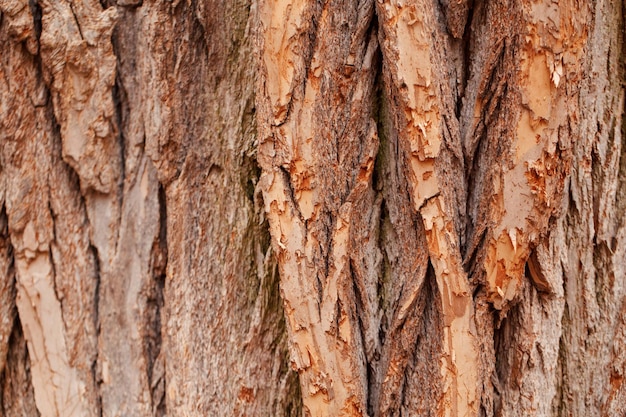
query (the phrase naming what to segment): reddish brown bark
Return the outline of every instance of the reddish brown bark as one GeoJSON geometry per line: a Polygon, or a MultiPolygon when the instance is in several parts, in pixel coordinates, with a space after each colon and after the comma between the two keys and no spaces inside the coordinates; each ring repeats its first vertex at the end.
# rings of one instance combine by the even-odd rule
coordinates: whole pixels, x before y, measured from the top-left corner
{"type": "Polygon", "coordinates": [[[620,415],[625,413],[626,335],[626,167],[624,5],[620,1],[574,2],[328,0],[188,1],[0,0],[0,416],[332,415],[549,416],[620,415]]]}

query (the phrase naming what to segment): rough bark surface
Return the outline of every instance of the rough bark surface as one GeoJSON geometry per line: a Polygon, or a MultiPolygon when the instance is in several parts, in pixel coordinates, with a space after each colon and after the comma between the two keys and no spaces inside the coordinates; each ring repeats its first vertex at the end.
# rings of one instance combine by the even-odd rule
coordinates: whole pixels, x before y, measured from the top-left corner
{"type": "Polygon", "coordinates": [[[626,224],[625,7],[619,0],[576,1],[364,0],[198,0],[163,2],[148,0],[0,0],[0,416],[429,416],[626,416],[626,224]]]}
{"type": "Polygon", "coordinates": [[[254,189],[258,174],[254,157],[255,131],[250,3],[173,3],[26,2],[8,1],[1,4],[2,69],[0,79],[2,160],[0,283],[1,310],[0,349],[3,395],[0,415],[81,416],[224,415],[298,415],[300,399],[297,381],[287,366],[284,321],[277,288],[278,276],[254,189]]]}

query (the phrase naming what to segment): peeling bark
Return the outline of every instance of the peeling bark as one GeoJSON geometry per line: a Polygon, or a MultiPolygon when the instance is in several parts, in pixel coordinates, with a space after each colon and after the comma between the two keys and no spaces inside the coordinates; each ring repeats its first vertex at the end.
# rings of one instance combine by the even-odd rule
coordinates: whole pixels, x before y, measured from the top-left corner
{"type": "Polygon", "coordinates": [[[237,30],[242,48],[222,51],[224,64],[239,53],[242,63],[250,60],[247,4],[218,5],[223,17],[236,17],[233,26],[205,34],[199,16],[211,28],[214,16],[200,7],[126,4],[121,7],[96,3],[34,3],[2,2],[2,74],[1,81],[2,199],[8,225],[2,241],[2,321],[0,347],[5,390],[23,383],[31,389],[32,402],[26,389],[16,400],[3,400],[5,415],[20,414],[14,403],[26,402],[44,415],[153,415],[202,413],[296,415],[300,406],[297,383],[286,365],[286,339],[269,242],[254,201],[255,178],[253,84],[246,81],[253,67],[242,65],[240,89],[231,95],[231,80],[223,77],[228,68],[197,66],[195,74],[188,71],[199,60],[215,59],[213,43],[237,30]],[[187,44],[192,54],[180,54],[187,89],[166,106],[186,107],[190,97],[205,95],[197,101],[194,112],[177,112],[173,121],[155,113],[150,105],[162,100],[161,91],[179,91],[180,81],[168,75],[176,60],[171,49],[151,60],[169,32],[150,32],[150,26],[178,20],[172,27],[195,34],[187,44]],[[21,325],[31,361],[12,359],[9,337],[16,327],[13,314],[16,298],[21,325]],[[154,144],[178,140],[184,154],[155,149],[154,144]],[[224,79],[222,90],[214,93],[196,79],[224,79]],[[188,225],[202,219],[202,234],[189,233],[188,225]],[[206,177],[196,174],[209,159],[214,159],[206,177]],[[219,116],[223,100],[232,100],[231,110],[219,116]],[[187,125],[194,119],[197,127],[191,142],[187,125]],[[222,281],[223,291],[212,291],[215,277],[222,281]],[[32,364],[27,379],[16,373],[32,364]],[[213,115],[204,113],[207,103],[215,103],[213,115]],[[256,366],[250,367],[241,357],[255,358],[256,366]],[[232,311],[246,312],[248,320],[232,315],[232,311]],[[154,73],[165,75],[156,89],[154,73]],[[155,35],[138,39],[139,29],[155,35]],[[17,296],[13,292],[13,258],[17,296]],[[6,353],[15,364],[4,365],[6,353]],[[195,362],[189,360],[189,351],[195,352],[195,362]],[[215,343],[205,343],[210,333],[215,343]],[[189,332],[178,332],[179,323],[189,332]],[[201,253],[188,252],[194,245],[201,253]],[[214,389],[214,397],[203,394],[214,389]]]}
{"type": "Polygon", "coordinates": [[[390,416],[622,415],[626,412],[625,357],[626,164],[624,3],[614,0],[591,3],[534,1],[378,0],[343,1],[271,0],[156,2],[150,0],[0,1],[0,416],[163,416],[167,415],[390,416]]]}
{"type": "Polygon", "coordinates": [[[443,394],[436,408],[446,415],[475,415],[477,411],[478,352],[473,320],[474,309],[468,280],[462,264],[456,217],[453,209],[456,199],[455,194],[464,192],[453,185],[449,179],[449,175],[462,174],[457,157],[461,143],[451,143],[442,151],[442,139],[447,139],[442,131],[442,104],[439,98],[440,85],[438,70],[434,65],[436,52],[431,49],[433,41],[427,29],[434,24],[434,17],[427,8],[426,4],[414,4],[403,10],[401,5],[392,3],[379,6],[382,31],[382,49],[385,60],[384,71],[388,71],[391,87],[399,98],[391,105],[397,127],[401,149],[405,152],[410,168],[408,172],[412,205],[423,221],[429,258],[434,268],[444,324],[442,345],[443,349],[440,367],[443,394]],[[408,49],[416,52],[407,55],[408,49]]]}
{"type": "Polygon", "coordinates": [[[68,214],[74,222],[83,218],[80,208],[72,207],[80,204],[73,179],[53,149],[58,148],[59,140],[40,70],[35,60],[23,46],[5,37],[5,42],[10,45],[3,68],[5,83],[2,95],[14,97],[12,112],[3,115],[3,170],[6,177],[6,210],[9,232],[14,253],[17,295],[16,302],[32,365],[32,379],[37,407],[42,415],[95,415],[97,406],[95,386],[91,370],[95,355],[95,323],[92,317],[92,299],[96,290],[90,265],[93,261],[85,251],[86,231],[66,235],[57,232],[56,227],[68,220],[68,214]],[[9,77],[15,68],[19,68],[20,78],[9,77]],[[56,203],[62,204],[65,212],[61,213],[56,203]]]}
{"type": "MultiPolygon", "coordinates": [[[[262,191],[281,276],[281,289],[287,318],[292,366],[300,375],[305,413],[315,416],[330,415],[363,415],[367,413],[367,376],[364,364],[366,345],[377,345],[377,334],[361,335],[359,320],[367,327],[375,326],[376,313],[370,296],[360,297],[366,310],[359,318],[355,303],[355,285],[350,260],[351,240],[366,238],[368,231],[355,228],[353,217],[367,207],[363,196],[371,187],[371,179],[378,142],[371,110],[377,41],[370,27],[373,14],[373,3],[369,1],[356,4],[331,3],[322,7],[302,2],[296,4],[264,2],[259,4],[261,58],[264,75],[259,86],[264,95],[257,99],[261,121],[259,125],[259,161],[263,171],[259,184],[262,191]],[[346,109],[335,106],[342,99],[349,99],[346,109]]],[[[360,283],[363,290],[372,285],[363,278],[360,283]]]]}
{"type": "MultiPolygon", "coordinates": [[[[385,323],[392,336],[397,336],[394,321],[402,323],[421,291],[429,262],[433,267],[442,326],[433,352],[439,365],[436,401],[429,404],[441,415],[478,415],[517,409],[544,415],[550,413],[558,393],[557,371],[560,319],[564,311],[562,266],[554,261],[558,248],[567,246],[562,234],[549,230],[565,214],[563,199],[572,162],[574,137],[578,134],[583,116],[577,107],[589,43],[589,10],[583,4],[476,4],[470,15],[468,3],[443,4],[441,10],[429,2],[377,2],[374,18],[382,55],[382,76],[378,66],[367,66],[382,81],[384,110],[371,101],[360,113],[382,112],[375,135],[365,133],[357,150],[367,149],[368,138],[386,134],[395,158],[378,156],[379,170],[387,175],[394,169],[407,177],[404,183],[382,180],[393,187],[391,193],[371,191],[370,204],[390,206],[390,194],[407,192],[412,207],[398,206],[418,216],[416,246],[422,248],[412,280],[395,268],[380,268],[378,247],[370,248],[371,265],[360,270],[353,257],[351,274],[342,277],[360,289],[369,269],[369,283],[386,281],[388,272],[409,286],[393,307],[396,317],[385,311],[389,306],[371,304],[377,293],[363,290],[327,299],[325,295],[333,292],[335,271],[344,267],[344,240],[351,232],[351,199],[343,186],[352,186],[357,166],[346,173],[334,168],[342,139],[350,139],[349,123],[335,123],[334,110],[317,97],[338,97],[335,106],[341,106],[343,83],[336,81],[353,61],[351,49],[360,31],[343,36],[351,43],[336,42],[333,22],[362,22],[361,10],[370,6],[366,1],[355,12],[332,1],[320,6],[307,2],[262,2],[259,8],[261,81],[259,161],[264,170],[261,183],[282,279],[281,284],[290,331],[294,367],[299,371],[306,415],[389,415],[408,408],[401,393],[414,347],[398,346],[382,337],[371,337],[371,325],[385,323]],[[338,305],[337,312],[346,316],[344,333],[323,327],[327,301],[338,305]],[[541,379],[550,379],[553,388],[530,402],[520,401],[521,392],[536,392],[541,379]],[[545,366],[528,368],[510,349],[513,345],[545,366]],[[349,352],[343,369],[326,346],[335,344],[336,352],[349,352]],[[503,395],[500,381],[518,377],[519,389],[510,389],[503,395]],[[510,328],[521,329],[520,337],[502,341],[510,328]],[[355,313],[345,312],[346,304],[355,305],[355,313]],[[504,21],[507,13],[516,18],[504,21]],[[315,229],[324,223],[322,234],[315,229]]],[[[354,86],[360,83],[358,64],[349,72],[354,86]]],[[[411,327],[406,335],[416,344],[418,327],[411,327]]],[[[425,403],[413,401],[413,414],[425,403]]],[[[370,233],[361,229],[360,243],[370,233]]],[[[346,252],[359,252],[358,243],[346,252]]],[[[422,320],[419,314],[411,313],[413,320],[422,320]]],[[[360,95],[372,94],[367,88],[360,95]]]]}

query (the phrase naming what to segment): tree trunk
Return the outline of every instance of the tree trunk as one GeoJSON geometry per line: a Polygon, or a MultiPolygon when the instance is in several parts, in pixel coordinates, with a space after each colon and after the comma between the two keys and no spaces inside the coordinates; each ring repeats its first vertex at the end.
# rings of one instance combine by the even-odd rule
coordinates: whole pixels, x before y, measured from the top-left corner
{"type": "Polygon", "coordinates": [[[0,0],[0,416],[450,416],[626,416],[626,154],[624,2],[599,0],[594,3],[534,1],[262,0],[158,2],[135,0],[0,0]]]}

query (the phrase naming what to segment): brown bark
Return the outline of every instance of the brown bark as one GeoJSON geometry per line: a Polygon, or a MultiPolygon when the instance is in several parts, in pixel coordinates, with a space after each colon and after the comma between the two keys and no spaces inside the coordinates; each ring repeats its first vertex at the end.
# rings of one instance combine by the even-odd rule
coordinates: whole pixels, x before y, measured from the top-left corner
{"type": "Polygon", "coordinates": [[[161,2],[134,0],[0,0],[0,416],[164,416],[241,415],[380,416],[403,415],[474,416],[617,416],[626,414],[626,263],[626,156],[624,3],[614,0],[591,3],[534,1],[260,0],[161,2]]]}

